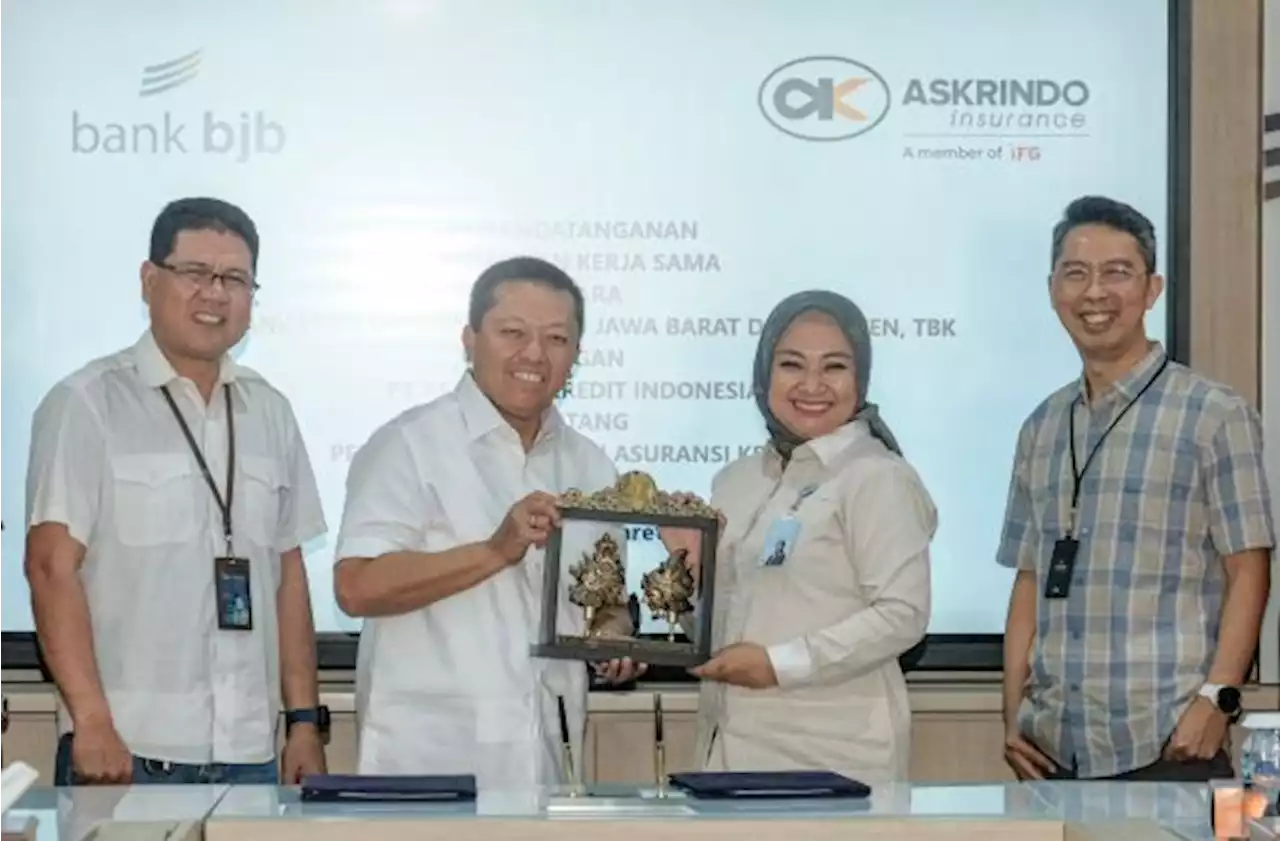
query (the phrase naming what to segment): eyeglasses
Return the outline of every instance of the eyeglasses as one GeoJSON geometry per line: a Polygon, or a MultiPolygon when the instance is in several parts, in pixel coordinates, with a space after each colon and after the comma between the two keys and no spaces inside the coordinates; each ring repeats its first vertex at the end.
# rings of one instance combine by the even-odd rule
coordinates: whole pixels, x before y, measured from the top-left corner
{"type": "MultiPolygon", "coordinates": [[[[1141,273],[1126,264],[1102,266],[1096,273],[1102,285],[1107,286],[1115,286],[1129,283],[1140,277],[1141,273]]],[[[1072,264],[1058,270],[1055,274],[1059,280],[1073,284],[1088,284],[1095,274],[1095,269],[1077,264],[1072,264]]]]}
{"type": "Polygon", "coordinates": [[[171,272],[181,280],[194,286],[203,291],[208,291],[216,281],[220,279],[225,290],[230,294],[242,294],[251,295],[261,287],[250,275],[235,269],[224,272],[217,272],[210,266],[198,263],[185,264],[177,266],[164,262],[157,262],[157,266],[171,272]]]}

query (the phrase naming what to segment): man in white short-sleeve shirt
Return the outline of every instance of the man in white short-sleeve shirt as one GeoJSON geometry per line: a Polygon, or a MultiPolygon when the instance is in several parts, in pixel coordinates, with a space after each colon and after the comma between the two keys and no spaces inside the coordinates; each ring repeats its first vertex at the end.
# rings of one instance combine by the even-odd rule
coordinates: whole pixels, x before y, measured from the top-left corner
{"type": "MultiPolygon", "coordinates": [[[[475,281],[463,341],[471,367],[451,393],[405,412],[377,430],[352,460],[336,556],[335,587],[338,604],[349,615],[366,618],[358,655],[359,772],[367,774],[475,774],[480,788],[520,790],[567,781],[558,715],[563,702],[573,756],[581,762],[588,676],[582,663],[531,657],[540,615],[545,540],[558,519],[554,496],[572,487],[591,492],[615,483],[617,470],[602,449],[566,424],[553,405],[578,355],[584,307],[580,289],[563,271],[539,259],[515,258],[491,266],[475,281]]],[[[596,666],[605,679],[621,683],[643,670],[643,665],[617,661],[596,666]]],[[[558,627],[580,633],[583,616],[563,599],[558,627]]],[[[603,628],[628,635],[633,627],[626,609],[612,611],[603,628]]],[[[568,523],[563,558],[577,558],[571,527],[588,524],[568,523]]]]}
{"type": "Polygon", "coordinates": [[[57,784],[259,782],[292,781],[325,768],[322,741],[328,715],[318,702],[313,621],[301,545],[327,531],[313,474],[289,401],[257,373],[234,362],[227,353],[247,333],[254,294],[259,239],[253,222],[242,210],[218,199],[198,198],[170,202],[153,223],[149,257],[141,267],[141,287],[151,325],[134,346],[91,362],[53,387],[35,412],[26,493],[28,531],[25,563],[39,642],[59,695],[57,784]],[[288,737],[278,762],[275,748],[283,693],[288,737]]]}

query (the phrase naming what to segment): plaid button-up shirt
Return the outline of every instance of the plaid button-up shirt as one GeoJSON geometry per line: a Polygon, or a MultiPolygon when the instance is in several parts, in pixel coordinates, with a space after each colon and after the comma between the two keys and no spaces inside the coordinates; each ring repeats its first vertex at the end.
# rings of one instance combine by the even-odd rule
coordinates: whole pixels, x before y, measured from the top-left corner
{"type": "Polygon", "coordinates": [[[1275,544],[1259,416],[1242,396],[1171,361],[1153,382],[1166,357],[1163,348],[1155,344],[1145,360],[1091,406],[1082,379],[1055,392],[1030,415],[1020,431],[998,559],[1002,565],[1037,572],[1037,630],[1030,655],[1030,680],[1018,717],[1021,730],[1064,768],[1075,768],[1081,777],[1112,776],[1157,762],[1180,717],[1206,679],[1217,646],[1225,579],[1222,557],[1275,544]],[[1073,480],[1068,444],[1070,412],[1074,412],[1076,459],[1080,468],[1117,415],[1136,397],[1137,401],[1106,437],[1082,478],[1075,536],[1080,542],[1067,598],[1042,597],[1053,544],[1068,532],[1073,480]]]}

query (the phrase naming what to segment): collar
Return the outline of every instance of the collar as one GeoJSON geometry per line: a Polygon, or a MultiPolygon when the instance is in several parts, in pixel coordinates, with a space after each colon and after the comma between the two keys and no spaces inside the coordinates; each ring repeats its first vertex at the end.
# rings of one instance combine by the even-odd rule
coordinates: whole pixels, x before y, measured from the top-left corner
{"type": "Polygon", "coordinates": [[[841,453],[851,445],[870,434],[870,429],[866,421],[859,420],[849,422],[826,435],[808,442],[804,446],[810,448],[822,466],[827,466],[841,453]]]}
{"type": "MultiPolygon", "coordinates": [[[[168,384],[181,377],[157,345],[152,332],[148,328],[133,347],[136,368],[144,384],[155,389],[168,384]]],[[[237,382],[238,366],[227,353],[221,360],[217,386],[237,382]]]]}
{"type": "MultiPolygon", "coordinates": [[[[1166,358],[1166,352],[1161,343],[1156,341],[1148,341],[1148,352],[1139,363],[1121,378],[1115,381],[1107,393],[1114,393],[1123,399],[1132,400],[1151,379],[1166,358]]],[[[1087,405],[1089,404],[1086,378],[1082,372],[1077,385],[1079,397],[1087,405]]]]}
{"type": "MultiPolygon", "coordinates": [[[[461,411],[469,442],[477,441],[496,430],[504,428],[514,431],[477,384],[471,371],[469,370],[463,374],[454,390],[461,411]]],[[[563,418],[554,405],[544,413],[535,445],[556,436],[563,427],[563,418]]]]}
{"type": "MultiPolygon", "coordinates": [[[[794,449],[791,459],[791,463],[803,463],[815,460],[819,467],[827,467],[841,453],[850,446],[870,434],[870,429],[864,420],[854,420],[823,436],[809,440],[794,449]]],[[[782,460],[780,454],[771,446],[766,446],[764,453],[766,473],[774,478],[782,474],[782,460]]]]}

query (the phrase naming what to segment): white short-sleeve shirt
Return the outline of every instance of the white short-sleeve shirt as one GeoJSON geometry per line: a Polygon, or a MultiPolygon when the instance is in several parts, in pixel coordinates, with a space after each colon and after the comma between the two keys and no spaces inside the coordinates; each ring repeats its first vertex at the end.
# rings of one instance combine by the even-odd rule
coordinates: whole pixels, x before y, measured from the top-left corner
{"type": "MultiPolygon", "coordinates": [[[[281,554],[325,534],[326,526],[309,457],[289,401],[256,372],[227,358],[222,364],[218,386],[206,405],[191,380],[179,377],[147,331],[134,346],[92,362],[55,385],[35,412],[26,489],[27,524],[60,523],[87,549],[80,573],[88,601],[95,657],[115,727],[132,754],[181,763],[259,763],[273,759],[280,706],[277,606],[281,554]],[[250,560],[252,631],[218,630],[213,559],[226,553],[220,509],[160,387],[166,386],[189,426],[225,501],[228,452],[226,384],[230,389],[236,451],[232,509],[233,554],[250,560]]],[[[68,714],[59,704],[59,732],[72,729],[68,714]]]]}
{"type": "MultiPolygon", "coordinates": [[[[488,787],[522,786],[562,781],[557,696],[564,699],[576,755],[581,760],[581,731],[585,718],[586,684],[584,663],[531,658],[541,614],[545,552],[531,547],[523,561],[462,592],[410,613],[366,620],[360,637],[357,676],[357,710],[360,724],[359,769],[361,773],[473,773],[488,787]]],[[[590,492],[614,484],[618,474],[601,447],[566,425],[553,408],[529,452],[467,373],[453,392],[407,411],[377,430],[352,459],[336,558],[375,557],[392,551],[438,552],[490,538],[513,503],[535,490],[558,493],[573,487],[590,492]]],[[[565,598],[560,601],[558,627],[580,633],[582,616],[565,598]]],[[[582,551],[581,534],[566,527],[562,574],[582,551]]]]}

